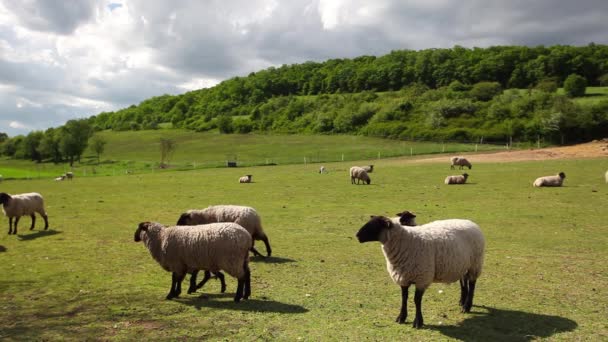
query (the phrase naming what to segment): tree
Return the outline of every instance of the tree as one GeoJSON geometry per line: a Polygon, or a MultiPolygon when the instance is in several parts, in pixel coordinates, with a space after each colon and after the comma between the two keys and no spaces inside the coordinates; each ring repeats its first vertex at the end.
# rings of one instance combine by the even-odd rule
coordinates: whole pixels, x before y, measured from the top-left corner
{"type": "Polygon", "coordinates": [[[100,157],[103,153],[105,149],[105,145],[107,144],[107,140],[101,136],[97,135],[95,135],[91,140],[91,144],[92,150],[96,153],[97,157],[97,164],[101,163],[100,162],[100,157]]]}
{"type": "Polygon", "coordinates": [[[472,97],[480,101],[488,101],[492,99],[496,95],[500,94],[502,91],[501,85],[497,82],[487,82],[483,81],[475,84],[469,92],[472,97]]]}
{"type": "Polygon", "coordinates": [[[233,133],[234,129],[233,124],[233,118],[227,115],[219,115],[217,119],[217,126],[221,134],[222,133],[228,134],[233,133]]]}
{"type": "Polygon", "coordinates": [[[62,132],[60,146],[63,155],[67,157],[70,163],[70,166],[73,166],[74,159],[80,161],[80,158],[87,146],[89,139],[93,132],[92,128],[87,120],[69,120],[62,128],[62,132]]]}
{"type": "Polygon", "coordinates": [[[177,146],[176,142],[174,140],[167,138],[161,138],[160,141],[161,159],[160,168],[164,168],[168,167],[172,154],[175,150],[177,146]]]}
{"type": "Polygon", "coordinates": [[[61,130],[53,128],[50,128],[46,130],[38,148],[43,159],[44,158],[51,158],[54,163],[59,163],[62,159],[60,144],[61,138],[61,130]]]}
{"type": "Polygon", "coordinates": [[[568,97],[580,97],[585,95],[586,85],[587,87],[587,82],[585,78],[579,75],[575,74],[570,74],[564,82],[564,91],[568,97]]]}

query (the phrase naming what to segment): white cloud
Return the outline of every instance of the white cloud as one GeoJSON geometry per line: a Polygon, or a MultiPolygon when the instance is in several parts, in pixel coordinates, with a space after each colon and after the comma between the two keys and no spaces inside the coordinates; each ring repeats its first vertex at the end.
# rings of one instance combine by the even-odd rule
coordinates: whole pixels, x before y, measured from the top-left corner
{"type": "Polygon", "coordinates": [[[30,128],[28,126],[20,122],[16,121],[12,121],[9,123],[9,127],[11,128],[21,130],[30,128]]]}

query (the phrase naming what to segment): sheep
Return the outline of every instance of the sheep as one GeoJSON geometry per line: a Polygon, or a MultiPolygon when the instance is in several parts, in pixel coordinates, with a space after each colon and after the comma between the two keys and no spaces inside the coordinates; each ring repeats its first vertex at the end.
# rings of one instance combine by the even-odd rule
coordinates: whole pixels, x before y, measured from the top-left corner
{"type": "Polygon", "coordinates": [[[468,174],[466,173],[461,174],[463,175],[457,175],[447,176],[444,181],[445,184],[465,184],[468,178],[468,174]]]}
{"type": "Polygon", "coordinates": [[[382,250],[387,262],[387,270],[394,282],[401,287],[402,303],[400,312],[396,319],[397,323],[401,324],[405,322],[407,315],[407,302],[409,286],[415,284],[415,290],[414,300],[416,307],[416,314],[413,323],[413,328],[419,328],[423,326],[423,319],[421,309],[422,298],[426,289],[434,282],[451,283],[459,280],[461,287],[460,305],[462,312],[470,312],[472,305],[477,278],[480,276],[483,264],[485,240],[479,226],[470,220],[454,219],[436,221],[416,227],[402,226],[386,217],[378,216],[372,216],[370,220],[357,232],[356,236],[360,243],[372,241],[379,241],[382,245],[382,250]]]}
{"type": "Polygon", "coordinates": [[[371,183],[371,180],[369,176],[366,171],[362,168],[357,166],[354,166],[350,168],[350,170],[351,184],[355,184],[355,179],[357,180],[357,184],[359,184],[359,181],[363,181],[364,183],[369,184],[371,183]]]}
{"type": "MultiPolygon", "coordinates": [[[[180,226],[166,227],[161,224],[153,222],[141,222],[135,232],[134,237],[135,242],[143,241],[153,258],[167,271],[172,272],[172,283],[170,291],[165,298],[169,300],[179,296],[181,292],[181,283],[187,273],[193,273],[194,278],[199,269],[216,273],[223,270],[232,276],[238,279],[238,287],[233,301],[238,302],[242,299],[248,299],[251,293],[250,284],[250,270],[248,264],[248,251],[251,245],[251,236],[244,228],[234,222],[226,222],[192,226],[180,226]]],[[[188,293],[194,292],[192,280],[188,293]]]]}
{"type": "Polygon", "coordinates": [[[560,172],[559,174],[552,176],[539,177],[533,182],[533,186],[536,187],[544,187],[542,186],[551,187],[557,187],[562,186],[563,182],[566,177],[565,173],[564,172],[560,172]]]}
{"type": "MultiPolygon", "coordinates": [[[[608,185],[608,171],[606,171],[605,176],[605,181],[608,185]]],[[[0,182],[2,178],[2,177],[0,174],[0,182]]]]}
{"type": "Polygon", "coordinates": [[[252,175],[246,175],[244,176],[239,178],[239,183],[251,183],[252,181],[252,175]]]}
{"type": "Polygon", "coordinates": [[[63,175],[55,178],[53,179],[56,181],[63,181],[65,178],[63,175]]]}
{"type": "Polygon", "coordinates": [[[319,170],[319,173],[322,174],[326,173],[326,170],[324,166],[321,166],[319,170]]]}
{"type": "Polygon", "coordinates": [[[65,175],[68,180],[73,180],[74,176],[73,172],[67,172],[65,175]]]}
{"type": "MultiPolygon", "coordinates": [[[[271,256],[272,251],[267,236],[263,230],[261,223],[261,219],[257,212],[254,208],[246,206],[226,205],[218,205],[214,206],[210,206],[204,209],[198,210],[190,210],[181,214],[176,225],[194,225],[218,222],[234,222],[244,227],[251,235],[254,241],[259,240],[264,242],[267,252],[267,256],[271,256]]],[[[250,245],[253,255],[262,256],[254,247],[254,242],[250,245]]]]}
{"type": "Polygon", "coordinates": [[[17,234],[17,228],[20,217],[29,214],[32,220],[30,230],[34,229],[36,220],[35,213],[41,215],[45,222],[45,226],[44,230],[48,230],[48,217],[45,211],[43,197],[38,193],[33,192],[29,193],[11,195],[3,192],[0,195],[0,202],[3,206],[4,215],[9,217],[9,235],[13,234],[17,234]],[[13,224],[13,218],[15,218],[14,225],[13,224]]]}
{"type": "Polygon", "coordinates": [[[400,225],[407,226],[415,226],[417,225],[415,220],[416,216],[416,215],[407,210],[396,214],[397,216],[398,217],[392,219],[394,223],[395,222],[399,223],[400,225]]]}
{"type": "Polygon", "coordinates": [[[456,167],[454,166],[459,166],[459,169],[463,169],[464,166],[468,167],[470,170],[472,167],[471,163],[465,158],[463,157],[452,157],[451,160],[451,169],[453,169],[456,167]]]}
{"type": "Polygon", "coordinates": [[[362,166],[361,168],[365,170],[368,173],[372,173],[373,171],[374,165],[370,165],[366,166],[362,166]]]}

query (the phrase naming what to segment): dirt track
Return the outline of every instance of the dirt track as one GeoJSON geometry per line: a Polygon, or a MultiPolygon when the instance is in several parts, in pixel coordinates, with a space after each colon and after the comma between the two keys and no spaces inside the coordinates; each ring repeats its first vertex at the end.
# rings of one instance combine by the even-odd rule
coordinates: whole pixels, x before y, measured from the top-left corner
{"type": "MultiPolygon", "coordinates": [[[[470,160],[474,160],[474,162],[505,162],[522,161],[541,160],[566,159],[599,158],[604,157],[608,158],[608,137],[598,141],[570,146],[545,148],[541,149],[517,150],[513,150],[497,152],[471,154],[467,154],[470,160]]],[[[407,161],[413,163],[420,162],[446,162],[446,155],[441,156],[425,157],[418,159],[411,159],[407,161]]]]}

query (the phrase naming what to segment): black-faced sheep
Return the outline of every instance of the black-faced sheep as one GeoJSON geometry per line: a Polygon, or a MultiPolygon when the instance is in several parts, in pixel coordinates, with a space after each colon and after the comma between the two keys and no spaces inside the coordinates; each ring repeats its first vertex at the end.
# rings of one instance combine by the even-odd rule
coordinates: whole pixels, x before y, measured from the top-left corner
{"type": "Polygon", "coordinates": [[[374,165],[369,165],[365,166],[360,167],[365,170],[368,173],[372,173],[374,168],[374,165]]]}
{"type": "Polygon", "coordinates": [[[445,184],[465,184],[468,178],[468,175],[469,174],[465,173],[461,175],[457,175],[447,176],[444,181],[445,184]]]}
{"type": "Polygon", "coordinates": [[[565,173],[561,171],[558,175],[541,177],[537,178],[533,183],[534,188],[535,187],[557,187],[562,186],[563,182],[566,177],[565,173]]]}
{"type": "Polygon", "coordinates": [[[239,178],[239,183],[251,183],[252,181],[252,175],[246,175],[239,178]]]}
{"type": "Polygon", "coordinates": [[[459,166],[459,169],[463,169],[466,165],[470,170],[472,167],[471,163],[465,158],[463,157],[452,157],[451,160],[451,169],[453,169],[456,167],[454,166],[459,166]]]}
{"type": "Polygon", "coordinates": [[[357,166],[352,166],[349,171],[351,180],[351,184],[355,184],[355,180],[356,180],[356,184],[359,184],[361,180],[362,181],[367,184],[371,184],[371,180],[369,176],[366,171],[362,168],[357,166]]]}
{"type": "Polygon", "coordinates": [[[396,214],[398,216],[393,220],[399,222],[400,225],[407,226],[415,226],[417,225],[415,220],[416,216],[412,213],[411,212],[406,210],[406,211],[401,212],[396,214]]]}
{"type": "Polygon", "coordinates": [[[28,214],[32,220],[30,230],[34,229],[36,220],[35,213],[37,213],[41,215],[45,222],[45,230],[48,230],[48,217],[44,208],[44,201],[42,196],[38,193],[28,193],[11,195],[2,192],[0,195],[0,204],[2,204],[4,213],[9,219],[9,234],[17,234],[17,228],[20,217],[28,214]],[[14,224],[13,223],[13,218],[15,219],[14,224]]]}
{"type": "Polygon", "coordinates": [[[477,279],[481,273],[483,264],[485,241],[482,233],[478,225],[471,221],[458,219],[436,221],[416,227],[403,226],[386,217],[378,216],[373,217],[358,231],[356,235],[360,243],[371,241],[379,241],[382,245],[382,250],[386,259],[388,272],[395,283],[401,286],[402,304],[400,312],[396,319],[397,323],[404,323],[407,316],[407,302],[409,286],[415,284],[415,293],[414,298],[416,309],[416,315],[412,325],[416,328],[423,327],[423,319],[421,309],[422,298],[425,291],[433,282],[451,283],[459,280],[461,285],[460,305],[463,312],[470,312],[473,302],[474,293],[477,279]]]}

